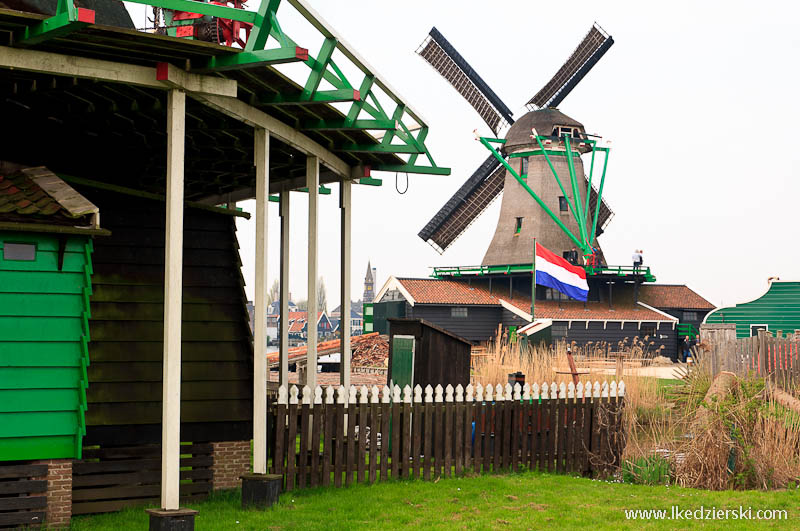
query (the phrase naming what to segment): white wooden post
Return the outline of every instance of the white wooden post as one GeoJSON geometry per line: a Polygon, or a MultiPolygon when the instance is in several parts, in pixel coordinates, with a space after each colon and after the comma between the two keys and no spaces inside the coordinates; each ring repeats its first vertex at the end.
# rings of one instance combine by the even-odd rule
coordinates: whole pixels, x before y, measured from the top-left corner
{"type": "Polygon", "coordinates": [[[308,191],[308,275],[307,318],[307,347],[306,384],[312,387],[316,386],[317,378],[317,322],[318,302],[317,298],[318,278],[318,205],[319,183],[319,162],[317,157],[308,156],[306,166],[306,184],[308,191]]]}
{"type": "Polygon", "coordinates": [[[267,252],[269,184],[269,147],[270,139],[269,132],[262,128],[256,128],[254,132],[254,144],[256,175],[256,212],[255,273],[255,307],[253,401],[253,473],[266,474],[266,446],[267,442],[266,429],[267,406],[266,402],[267,382],[267,338],[266,334],[267,304],[267,252]]]}
{"type": "Polygon", "coordinates": [[[280,258],[280,314],[279,379],[281,385],[288,385],[288,360],[289,340],[288,336],[289,324],[289,294],[290,220],[290,192],[287,190],[280,192],[281,245],[280,258]]]}
{"type": "Polygon", "coordinates": [[[345,386],[350,386],[351,356],[350,315],[351,309],[350,299],[351,283],[351,215],[352,193],[352,182],[342,178],[340,186],[341,232],[341,262],[340,273],[341,277],[340,332],[341,341],[340,368],[340,383],[345,386]]]}
{"type": "Polygon", "coordinates": [[[166,199],[165,259],[163,368],[162,389],[162,456],[161,505],[164,510],[175,510],[179,509],[180,433],[181,340],[182,311],[183,219],[185,119],[186,94],[179,90],[169,90],[167,97],[167,130],[168,138],[166,199]]]}

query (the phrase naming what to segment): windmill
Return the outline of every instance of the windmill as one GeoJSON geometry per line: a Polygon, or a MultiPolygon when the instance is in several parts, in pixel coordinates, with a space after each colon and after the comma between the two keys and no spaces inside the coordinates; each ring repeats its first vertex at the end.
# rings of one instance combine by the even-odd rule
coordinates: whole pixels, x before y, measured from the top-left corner
{"type": "Polygon", "coordinates": [[[508,128],[504,139],[480,138],[482,142],[492,153],[465,182],[418,234],[441,254],[465,231],[500,194],[504,192],[498,226],[481,265],[511,265],[531,262],[532,238],[555,252],[565,254],[574,247],[589,257],[595,250],[598,263],[604,261],[596,239],[605,229],[614,215],[602,197],[609,148],[598,146],[599,137],[587,134],[582,124],[559,111],[556,107],[575,87],[614,43],[611,36],[595,24],[557,73],[526,104],[528,112],[515,121],[510,110],[487,84],[434,26],[417,52],[465,98],[496,135],[508,128]],[[592,183],[595,154],[604,153],[602,176],[598,190],[592,183]],[[584,173],[581,155],[591,153],[592,165],[588,176],[584,173]]]}

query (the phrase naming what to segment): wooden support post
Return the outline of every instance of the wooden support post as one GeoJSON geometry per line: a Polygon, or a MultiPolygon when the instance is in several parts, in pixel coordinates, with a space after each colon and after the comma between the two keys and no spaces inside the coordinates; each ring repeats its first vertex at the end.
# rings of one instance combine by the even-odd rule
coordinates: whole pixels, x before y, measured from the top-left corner
{"type": "Polygon", "coordinates": [[[262,128],[255,128],[254,143],[256,174],[256,191],[255,294],[255,305],[253,400],[253,473],[258,474],[266,474],[266,455],[267,451],[266,426],[267,406],[266,402],[267,382],[267,338],[266,334],[267,302],[267,252],[269,189],[269,147],[270,139],[269,132],[262,128]]]}
{"type": "Polygon", "coordinates": [[[624,352],[616,352],[616,366],[615,377],[617,382],[623,381],[624,371],[624,352]]]}
{"type": "Polygon", "coordinates": [[[288,385],[288,357],[289,343],[288,339],[289,319],[289,295],[290,219],[290,193],[287,189],[280,193],[281,242],[280,261],[280,328],[279,363],[280,385],[288,385]]]}
{"type": "Polygon", "coordinates": [[[186,94],[179,90],[169,90],[167,100],[167,163],[165,249],[164,318],[162,398],[162,444],[161,509],[170,510],[179,510],[180,458],[181,338],[182,317],[183,221],[185,118],[186,94]]]}
{"type": "Polygon", "coordinates": [[[352,194],[352,184],[350,180],[340,179],[341,246],[341,299],[340,331],[341,343],[340,366],[340,384],[348,390],[350,386],[351,358],[351,318],[350,314],[351,310],[350,296],[351,286],[351,216],[352,194]]]}
{"type": "Polygon", "coordinates": [[[316,388],[317,376],[317,323],[318,301],[317,295],[318,283],[318,209],[319,187],[319,159],[314,156],[308,156],[306,166],[306,184],[308,191],[309,204],[308,209],[308,260],[307,349],[306,384],[312,389],[316,388]]]}

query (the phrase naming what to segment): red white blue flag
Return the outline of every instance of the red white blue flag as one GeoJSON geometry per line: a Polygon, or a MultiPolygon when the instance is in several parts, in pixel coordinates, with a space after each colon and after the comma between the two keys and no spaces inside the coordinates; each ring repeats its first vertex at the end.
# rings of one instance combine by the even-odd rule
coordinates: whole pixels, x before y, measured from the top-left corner
{"type": "Polygon", "coordinates": [[[573,265],[537,243],[536,248],[536,257],[535,270],[536,284],[545,286],[555,289],[576,300],[586,301],[589,290],[584,267],[573,265]]]}

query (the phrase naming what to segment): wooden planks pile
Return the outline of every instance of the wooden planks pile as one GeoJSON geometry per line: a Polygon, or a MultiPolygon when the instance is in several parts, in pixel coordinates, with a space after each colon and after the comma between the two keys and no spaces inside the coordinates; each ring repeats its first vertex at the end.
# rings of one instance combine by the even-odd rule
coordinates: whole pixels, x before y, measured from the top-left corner
{"type": "Polygon", "coordinates": [[[4,463],[0,468],[0,527],[17,527],[41,525],[45,519],[47,503],[47,480],[48,466],[44,464],[32,464],[4,463]]]}
{"type": "MultiPolygon", "coordinates": [[[[161,472],[161,445],[143,445],[141,446],[101,448],[84,448],[83,453],[84,459],[73,464],[72,511],[74,515],[109,512],[140,505],[159,503],[161,472]]],[[[182,503],[205,499],[211,490],[213,455],[212,444],[185,444],[181,445],[180,475],[181,481],[180,490],[182,503]]]]}
{"type": "Polygon", "coordinates": [[[382,387],[340,389],[328,388],[317,387],[313,392],[305,386],[302,398],[296,386],[280,388],[276,410],[275,440],[272,472],[285,476],[285,490],[318,486],[338,486],[400,478],[432,479],[470,472],[498,473],[526,469],[570,473],[606,475],[619,464],[622,447],[622,416],[624,385],[580,383],[576,388],[575,384],[519,386],[468,386],[425,388],[406,389],[382,387]]]}

